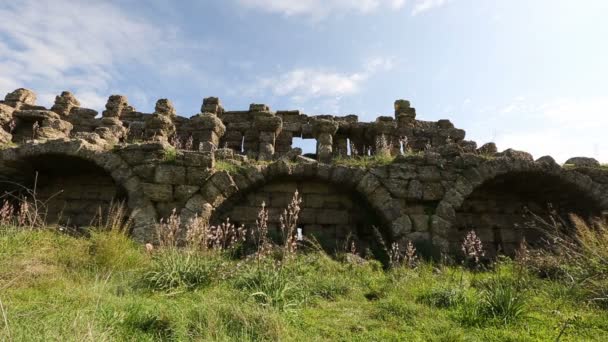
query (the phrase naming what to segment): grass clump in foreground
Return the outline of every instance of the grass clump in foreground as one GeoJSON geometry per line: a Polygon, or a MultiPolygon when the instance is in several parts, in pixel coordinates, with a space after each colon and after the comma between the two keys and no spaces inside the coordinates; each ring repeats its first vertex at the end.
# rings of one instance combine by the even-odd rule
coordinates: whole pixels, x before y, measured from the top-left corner
{"type": "MultiPolygon", "coordinates": [[[[520,256],[516,260],[502,259],[487,267],[450,266],[417,260],[413,246],[409,245],[404,256],[393,243],[388,251],[391,268],[386,269],[377,261],[352,258],[340,263],[318,249],[307,249],[294,239],[293,225],[299,214],[299,200],[297,196],[281,217],[283,238],[279,242],[268,239],[268,211],[261,207],[257,226],[247,232],[229,222],[214,227],[195,217],[187,223],[186,246],[176,247],[179,218],[175,215],[160,224],[158,231],[159,246],[147,249],[129,239],[122,228],[93,230],[89,237],[72,237],[51,228],[26,229],[4,224],[0,229],[0,340],[86,340],[97,341],[112,340],[285,341],[388,340],[427,341],[604,341],[608,339],[608,316],[597,297],[596,287],[569,282],[560,277],[538,277],[540,267],[532,253],[520,256]]],[[[574,278],[594,275],[599,282],[603,266],[592,263],[591,271],[583,272],[578,268],[586,266],[557,253],[550,257],[562,257],[564,268],[574,278]]],[[[608,249],[603,242],[589,247],[608,249]]],[[[595,253],[598,263],[603,256],[595,253]]]]}

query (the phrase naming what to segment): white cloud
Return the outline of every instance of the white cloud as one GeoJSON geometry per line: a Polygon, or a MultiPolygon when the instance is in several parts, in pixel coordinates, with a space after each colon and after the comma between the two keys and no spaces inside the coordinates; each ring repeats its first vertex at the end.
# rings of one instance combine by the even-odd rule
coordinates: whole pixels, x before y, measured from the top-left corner
{"type": "Polygon", "coordinates": [[[452,0],[414,0],[412,7],[412,15],[417,15],[424,12],[437,8],[444,6],[446,4],[452,0]]]}
{"type": "Polygon", "coordinates": [[[246,7],[253,8],[273,13],[278,13],[287,16],[309,16],[315,19],[321,19],[333,14],[347,12],[363,13],[363,14],[375,11],[381,8],[385,8],[397,10],[402,8],[406,4],[406,0],[236,0],[242,5],[246,7]]]}
{"type": "Polygon", "coordinates": [[[608,125],[608,97],[590,97],[588,98],[565,98],[548,101],[544,103],[537,103],[521,98],[516,99],[502,108],[494,108],[491,112],[501,113],[497,116],[487,115],[485,120],[472,132],[485,138],[494,138],[501,149],[512,148],[523,150],[530,152],[537,158],[544,155],[551,155],[559,162],[565,162],[568,158],[576,156],[587,156],[596,158],[601,161],[608,162],[608,143],[606,137],[605,129],[608,125]],[[495,137],[489,137],[490,128],[500,130],[495,137]]]}
{"type": "Polygon", "coordinates": [[[141,65],[149,64],[153,65],[162,61],[162,51],[167,51],[166,41],[174,42],[175,33],[173,29],[160,28],[148,22],[131,16],[124,10],[114,5],[97,1],[87,1],[77,2],[65,0],[43,1],[24,0],[16,2],[1,2],[0,7],[0,86],[0,91],[5,93],[19,87],[28,86],[40,94],[41,102],[53,101],[45,93],[57,94],[62,90],[73,90],[84,106],[100,109],[111,91],[109,87],[112,81],[125,77],[118,72],[118,65],[135,62],[141,65]]]}
{"type": "Polygon", "coordinates": [[[387,71],[393,68],[393,60],[390,58],[384,58],[379,57],[368,60],[363,66],[361,71],[349,73],[341,73],[320,68],[297,68],[275,77],[269,77],[261,78],[253,92],[268,91],[277,96],[290,96],[293,101],[300,103],[312,98],[329,98],[334,100],[338,100],[343,96],[355,94],[360,90],[361,83],[365,81],[377,73],[383,71],[387,71]]]}

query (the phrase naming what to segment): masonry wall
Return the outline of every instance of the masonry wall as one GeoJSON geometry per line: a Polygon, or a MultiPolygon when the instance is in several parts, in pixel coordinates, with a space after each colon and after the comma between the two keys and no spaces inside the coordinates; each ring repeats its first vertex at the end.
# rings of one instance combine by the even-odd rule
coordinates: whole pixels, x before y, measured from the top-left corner
{"type": "Polygon", "coordinates": [[[21,88],[9,93],[0,105],[0,180],[31,185],[33,171],[39,171],[38,193],[44,200],[63,190],[50,203],[49,221],[63,220],[77,226],[88,225],[100,207],[105,207],[115,198],[125,199],[135,222],[133,236],[140,241],[153,241],[155,228],[159,221],[175,212],[184,223],[196,216],[217,221],[229,216],[235,221],[253,225],[260,200],[268,201],[273,225],[296,187],[304,194],[303,210],[300,223],[306,233],[313,232],[323,239],[330,250],[353,231],[365,245],[372,241],[368,226],[378,224],[388,243],[397,242],[402,246],[408,241],[436,256],[456,248],[469,228],[477,230],[488,246],[509,250],[524,236],[533,243],[540,239],[521,229],[523,208],[545,208],[550,201],[563,217],[572,212],[587,218],[601,215],[608,207],[608,172],[591,158],[574,158],[569,161],[574,167],[561,167],[549,155],[535,160],[529,153],[509,149],[499,153],[492,142],[479,147],[475,142],[464,140],[466,134],[448,120],[424,121],[416,119],[416,112],[405,99],[395,101],[392,115],[377,117],[373,122],[359,122],[357,115],[307,115],[297,111],[273,111],[265,104],[251,104],[247,111],[225,111],[217,97],[205,98],[199,112],[189,117],[178,116],[169,99],[158,99],[153,113],[137,112],[123,95],[111,95],[100,118],[96,111],[82,107],[73,94],[63,91],[51,109],[36,105],[33,91],[21,88]],[[316,139],[317,153],[308,158],[292,146],[293,138],[316,139]]]}
{"type": "Polygon", "coordinates": [[[601,216],[601,209],[589,198],[587,194],[565,184],[555,177],[538,173],[516,173],[498,177],[487,182],[478,188],[468,197],[457,211],[455,222],[449,236],[450,247],[453,254],[457,254],[464,237],[469,231],[474,230],[484,243],[489,255],[495,255],[499,252],[512,256],[523,239],[529,244],[536,247],[542,247],[547,239],[545,232],[546,227],[542,222],[570,222],[570,214],[580,215],[584,219],[601,216]]]}
{"type": "Polygon", "coordinates": [[[328,252],[343,251],[347,242],[354,242],[357,250],[364,251],[371,247],[369,242],[376,240],[373,230],[373,226],[379,230],[383,228],[377,216],[362,197],[352,192],[329,183],[312,180],[291,181],[287,180],[271,182],[229,203],[224,204],[218,208],[213,220],[216,224],[229,218],[231,222],[253,228],[262,202],[264,202],[269,212],[269,229],[274,236],[280,236],[280,216],[287,207],[297,190],[302,201],[298,224],[306,237],[317,239],[328,252]]]}
{"type": "MultiPolygon", "coordinates": [[[[41,214],[45,215],[48,223],[53,224],[57,223],[75,227],[91,226],[93,220],[101,215],[105,216],[112,203],[118,203],[127,199],[124,189],[117,185],[111,175],[104,169],[86,160],[58,155],[51,154],[34,158],[29,158],[23,161],[20,171],[22,179],[32,192],[35,190],[35,197],[40,207],[41,214]]],[[[30,195],[22,191],[22,195],[30,195]]]]}

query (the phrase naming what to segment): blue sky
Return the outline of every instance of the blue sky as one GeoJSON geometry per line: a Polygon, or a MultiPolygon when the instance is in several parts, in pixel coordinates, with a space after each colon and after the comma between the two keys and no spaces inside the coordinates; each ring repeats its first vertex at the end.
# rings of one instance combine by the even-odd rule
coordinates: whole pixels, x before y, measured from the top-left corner
{"type": "Polygon", "coordinates": [[[156,98],[171,98],[181,116],[197,114],[204,96],[219,96],[227,109],[246,109],[251,102],[266,103],[273,109],[300,109],[309,114],[359,114],[360,120],[371,121],[378,115],[391,115],[394,99],[409,98],[423,121],[448,118],[467,131],[467,138],[481,143],[495,141],[500,149],[513,148],[529,151],[536,157],[548,154],[562,162],[570,156],[587,155],[608,163],[608,56],[608,0],[256,0],[178,1],[162,0],[142,1],[36,1],[26,0],[0,3],[0,94],[24,86],[39,93],[39,103],[49,105],[62,90],[72,90],[85,106],[101,111],[109,94],[124,94],[139,111],[152,112],[156,98]]]}

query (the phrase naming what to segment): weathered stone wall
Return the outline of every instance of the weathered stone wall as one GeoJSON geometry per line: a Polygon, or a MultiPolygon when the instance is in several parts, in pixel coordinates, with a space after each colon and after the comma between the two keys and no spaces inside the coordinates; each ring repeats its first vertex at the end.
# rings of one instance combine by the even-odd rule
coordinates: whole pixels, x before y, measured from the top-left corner
{"type": "Polygon", "coordinates": [[[302,201],[301,210],[298,227],[302,229],[305,236],[316,239],[329,251],[340,250],[344,248],[343,243],[349,239],[355,243],[358,250],[363,251],[370,246],[367,242],[376,240],[371,227],[381,227],[379,219],[363,198],[352,191],[348,191],[330,183],[313,180],[277,180],[264,185],[246,194],[241,194],[237,199],[221,205],[217,210],[212,219],[212,223],[220,223],[228,218],[234,223],[254,227],[262,203],[265,203],[269,213],[269,230],[275,236],[280,236],[280,216],[291,201],[297,189],[302,201]]]}
{"type": "Polygon", "coordinates": [[[100,207],[105,208],[114,199],[125,199],[135,223],[132,234],[139,241],[153,241],[155,224],[175,211],[184,223],[196,215],[217,222],[227,217],[238,223],[253,226],[260,202],[264,200],[271,210],[271,224],[276,228],[279,213],[297,188],[303,196],[303,210],[300,223],[305,233],[316,234],[331,251],[351,232],[363,250],[373,240],[372,226],[377,226],[388,243],[412,241],[429,255],[456,250],[465,233],[475,229],[489,248],[510,252],[523,236],[535,244],[540,237],[522,228],[524,207],[541,214],[550,202],[563,217],[572,212],[587,218],[602,215],[608,208],[608,172],[593,160],[582,158],[572,159],[563,168],[546,156],[535,161],[528,153],[511,150],[498,152],[494,143],[477,148],[476,143],[464,141],[464,131],[457,129],[448,121],[428,122],[416,120],[415,111],[406,101],[396,101],[394,116],[380,117],[371,123],[359,123],[356,116],[309,116],[296,111],[271,111],[266,105],[252,104],[247,112],[224,111],[218,98],[205,98],[200,113],[188,119],[178,116],[168,100],[159,100],[152,114],[136,112],[124,96],[111,96],[101,118],[96,118],[93,111],[79,107],[78,101],[69,92],[62,93],[51,110],[35,105],[35,94],[22,88],[8,95],[0,105],[0,142],[9,143],[0,152],[0,176],[3,180],[29,185],[38,170],[40,197],[46,198],[63,189],[61,195],[52,199],[49,219],[54,220],[62,211],[62,223],[69,222],[77,226],[87,225],[100,207]],[[372,154],[393,155],[393,161],[365,166],[334,164],[333,157],[346,157],[349,150],[352,158],[372,154]],[[317,160],[304,157],[290,145],[294,137],[317,138],[317,160]]]}
{"type": "Polygon", "coordinates": [[[531,245],[539,245],[543,236],[538,218],[551,223],[551,214],[556,219],[568,221],[568,214],[576,214],[584,218],[593,217],[601,217],[602,210],[587,194],[576,187],[562,181],[558,178],[544,173],[530,172],[514,172],[488,181],[471,193],[457,210],[454,226],[449,235],[450,246],[453,251],[457,251],[466,233],[474,229],[478,235],[486,244],[489,252],[492,256],[498,252],[513,254],[524,237],[531,245]]]}

